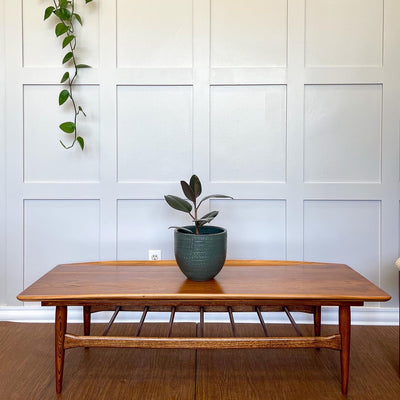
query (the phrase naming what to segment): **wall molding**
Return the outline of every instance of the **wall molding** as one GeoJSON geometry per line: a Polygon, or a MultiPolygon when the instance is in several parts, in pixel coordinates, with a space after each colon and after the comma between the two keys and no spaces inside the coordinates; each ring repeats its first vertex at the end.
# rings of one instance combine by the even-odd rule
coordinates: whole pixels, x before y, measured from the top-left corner
{"type": "MultiPolygon", "coordinates": [[[[47,307],[34,306],[30,307],[0,307],[0,321],[27,323],[52,323],[54,320],[54,307],[47,307]]],[[[398,308],[361,307],[353,307],[351,312],[353,325],[370,325],[391,326],[399,324],[399,312],[398,308]]],[[[326,325],[333,325],[338,323],[338,313],[336,307],[323,307],[322,312],[322,323],[326,325]]],[[[141,314],[140,312],[121,312],[116,319],[116,323],[134,323],[139,322],[141,314]]],[[[284,313],[269,313],[263,313],[266,323],[290,323],[284,313]]],[[[258,323],[258,317],[253,313],[235,313],[235,321],[239,323],[258,323]]],[[[70,307],[68,313],[68,323],[82,323],[82,312],[81,307],[70,307]]],[[[205,318],[205,322],[214,322],[229,323],[229,319],[228,314],[222,313],[206,313],[205,318]]],[[[155,312],[150,312],[146,318],[146,322],[169,322],[169,313],[155,312]]],[[[176,313],[175,322],[198,322],[199,316],[197,313],[176,313]]],[[[107,323],[111,317],[112,312],[100,312],[92,315],[92,322],[97,323],[107,323]]],[[[312,316],[308,314],[298,313],[293,313],[296,322],[301,324],[312,323],[312,316]]]]}

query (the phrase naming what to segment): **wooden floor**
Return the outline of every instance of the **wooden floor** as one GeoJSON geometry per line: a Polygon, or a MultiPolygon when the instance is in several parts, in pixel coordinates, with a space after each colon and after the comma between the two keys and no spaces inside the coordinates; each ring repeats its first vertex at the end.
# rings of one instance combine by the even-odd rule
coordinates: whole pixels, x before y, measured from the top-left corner
{"type": "MultiPolygon", "coordinates": [[[[398,376],[398,327],[369,327],[353,326],[352,339],[349,396],[342,396],[340,392],[340,372],[339,353],[331,350],[299,349],[293,350],[164,350],[112,349],[73,349],[67,351],[62,394],[57,396],[55,392],[54,371],[53,325],[47,324],[25,324],[0,322],[0,400],[48,400],[52,399],[95,400],[257,400],[334,400],[339,399],[370,400],[400,400],[400,380],[398,376]]],[[[196,324],[176,324],[174,328],[173,336],[196,336],[196,324]]],[[[222,335],[229,336],[231,332],[228,325],[206,324],[206,336],[222,335]]],[[[166,325],[147,324],[142,335],[165,336],[168,329],[166,325]]],[[[239,325],[239,336],[262,335],[259,325],[239,325]]],[[[109,334],[130,335],[136,328],[128,324],[115,324],[109,334]]],[[[269,325],[270,335],[292,335],[290,325],[269,325]]],[[[338,329],[333,326],[323,327],[323,334],[333,333],[338,329]]],[[[68,330],[80,334],[81,326],[69,325],[68,330]]],[[[92,333],[100,333],[104,326],[94,325],[92,333]]],[[[301,326],[306,334],[311,334],[311,326],[301,326]]]]}

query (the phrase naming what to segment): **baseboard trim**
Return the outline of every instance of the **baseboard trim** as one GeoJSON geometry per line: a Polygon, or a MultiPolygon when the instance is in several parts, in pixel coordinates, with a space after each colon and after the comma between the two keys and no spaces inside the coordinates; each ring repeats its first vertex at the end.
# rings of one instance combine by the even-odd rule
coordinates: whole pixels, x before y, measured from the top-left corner
{"type": "MultiPolygon", "coordinates": [[[[35,323],[49,323],[54,321],[54,307],[27,306],[21,307],[12,307],[4,306],[0,308],[0,321],[35,323]]],[[[386,325],[391,326],[399,324],[399,308],[363,307],[352,307],[351,317],[353,325],[386,325]]],[[[337,307],[322,307],[322,323],[329,325],[338,323],[338,316],[337,307]]],[[[118,315],[116,322],[125,323],[132,323],[139,322],[141,313],[137,312],[123,312],[118,315]]],[[[267,312],[263,313],[266,323],[289,323],[288,319],[284,313],[271,313],[267,312]]],[[[70,307],[68,311],[68,322],[73,323],[82,323],[82,311],[81,307],[70,307]]],[[[255,313],[235,313],[235,321],[239,323],[257,323],[258,319],[255,313]]],[[[150,312],[146,318],[146,322],[168,322],[170,313],[150,312]]],[[[206,313],[205,318],[205,322],[230,322],[227,313],[206,313]]],[[[176,313],[175,322],[199,322],[199,315],[196,313],[176,313]]],[[[92,321],[96,323],[107,323],[111,317],[112,312],[100,312],[92,315],[92,321]]],[[[313,323],[312,316],[308,314],[298,313],[293,313],[295,319],[297,323],[313,323]]]]}

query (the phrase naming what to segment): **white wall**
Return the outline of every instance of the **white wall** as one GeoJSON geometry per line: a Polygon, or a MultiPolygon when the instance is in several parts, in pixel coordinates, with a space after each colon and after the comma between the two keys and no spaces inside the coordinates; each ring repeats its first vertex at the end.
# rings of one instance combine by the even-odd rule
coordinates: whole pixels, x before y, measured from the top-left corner
{"type": "MultiPolygon", "coordinates": [[[[95,68],[83,71],[77,94],[88,115],[82,126],[87,147],[83,154],[78,148],[68,152],[59,146],[58,124],[69,115],[57,105],[58,83],[64,69],[59,65],[63,54],[53,33],[54,23],[42,21],[44,0],[6,0],[7,68],[7,275],[0,269],[1,277],[7,277],[6,304],[14,306],[16,294],[57,263],[101,259],[146,259],[148,249],[161,249],[164,258],[172,258],[172,233],[166,227],[186,222],[184,217],[165,205],[163,194],[180,192],[178,181],[196,172],[203,181],[205,193],[225,193],[234,196],[235,201],[213,201],[210,207],[221,210],[216,223],[229,228],[229,258],[300,259],[347,263],[397,298],[397,281],[393,263],[399,254],[399,216],[400,200],[399,167],[400,56],[400,3],[396,0],[189,0],[97,0],[81,8],[84,24],[79,42],[80,59],[95,68]]],[[[396,300],[381,306],[394,307],[396,300]]]]}
{"type": "MultiPolygon", "coordinates": [[[[6,213],[5,209],[6,195],[5,148],[6,141],[5,130],[5,65],[4,61],[0,61],[0,305],[5,304],[6,282],[6,220],[5,222],[6,213]]],[[[5,60],[4,21],[4,2],[0,2],[0,60],[5,60]]]]}

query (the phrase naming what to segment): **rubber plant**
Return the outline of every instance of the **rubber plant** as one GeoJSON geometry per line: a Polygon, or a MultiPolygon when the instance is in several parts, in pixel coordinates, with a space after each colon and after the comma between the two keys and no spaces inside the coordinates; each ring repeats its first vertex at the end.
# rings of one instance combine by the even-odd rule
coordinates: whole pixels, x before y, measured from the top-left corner
{"type": "MultiPolygon", "coordinates": [[[[64,104],[69,100],[73,108],[73,121],[62,122],[59,127],[63,132],[74,135],[72,141],[68,146],[60,139],[61,145],[66,149],[71,149],[77,142],[83,151],[85,144],[83,137],[78,134],[78,116],[81,114],[87,117],[81,106],[77,104],[73,90],[75,81],[78,75],[78,71],[83,68],[91,68],[86,64],[81,64],[77,62],[75,51],[77,44],[77,37],[75,31],[76,21],[82,26],[82,19],[80,15],[75,12],[75,0],[53,0],[54,5],[46,7],[44,15],[44,21],[52,16],[56,17],[58,21],[55,27],[55,35],[58,37],[63,37],[62,48],[67,48],[67,52],[63,58],[62,63],[67,65],[72,63],[73,67],[73,73],[65,72],[61,79],[61,83],[68,87],[60,91],[58,98],[58,102],[60,106],[64,104]]],[[[92,2],[92,0],[85,0],[86,4],[92,2]]]]}
{"type": "MultiPolygon", "coordinates": [[[[184,195],[193,203],[193,207],[187,200],[177,196],[171,195],[165,195],[164,197],[167,203],[173,208],[179,211],[185,212],[189,214],[193,221],[195,226],[195,234],[199,234],[199,228],[207,223],[211,222],[218,214],[218,211],[212,211],[199,218],[198,213],[199,208],[204,201],[213,198],[223,198],[234,199],[230,196],[218,194],[209,195],[203,198],[198,203],[198,198],[202,192],[202,186],[200,180],[196,175],[192,175],[189,183],[183,180],[180,182],[184,195]]],[[[183,227],[172,226],[169,228],[176,228],[187,233],[193,234],[192,231],[183,227]]]]}

